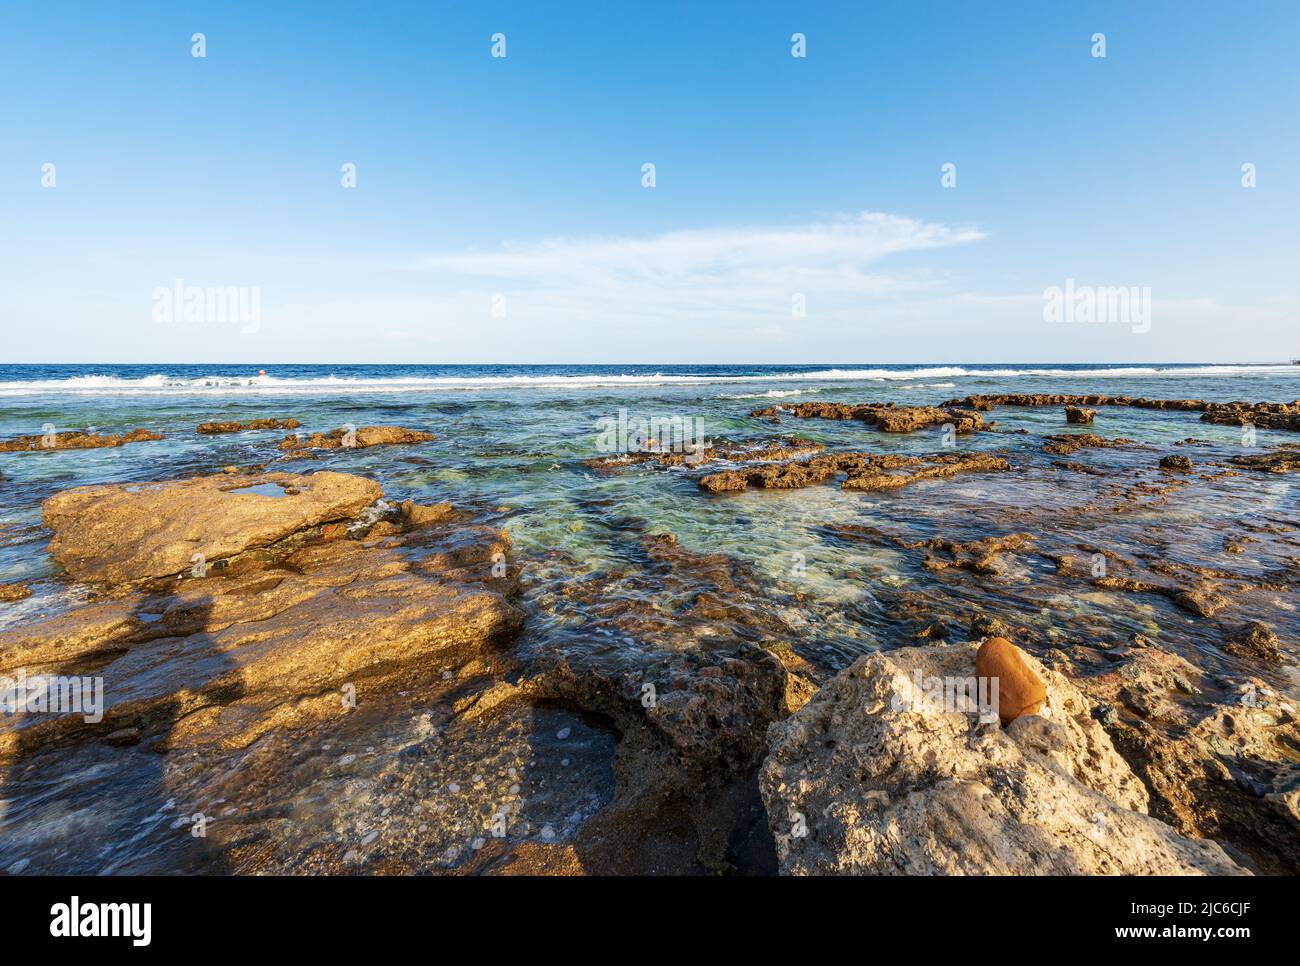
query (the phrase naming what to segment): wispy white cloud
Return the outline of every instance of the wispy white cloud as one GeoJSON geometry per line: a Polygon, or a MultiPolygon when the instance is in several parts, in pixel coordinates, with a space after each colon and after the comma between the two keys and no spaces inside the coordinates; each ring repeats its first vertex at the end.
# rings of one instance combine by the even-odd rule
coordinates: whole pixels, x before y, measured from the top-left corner
{"type": "Polygon", "coordinates": [[[977,242],[985,236],[979,229],[927,222],[875,212],[866,212],[798,226],[738,226],[675,231],[648,237],[558,237],[536,242],[503,244],[499,249],[428,255],[414,260],[410,267],[438,275],[445,295],[449,286],[459,298],[477,298],[481,293],[502,292],[512,313],[526,313],[537,321],[599,319],[603,322],[669,320],[696,323],[771,323],[791,317],[791,300],[800,293],[822,313],[862,305],[863,300],[933,286],[933,277],[881,274],[873,265],[889,255],[977,242]]]}

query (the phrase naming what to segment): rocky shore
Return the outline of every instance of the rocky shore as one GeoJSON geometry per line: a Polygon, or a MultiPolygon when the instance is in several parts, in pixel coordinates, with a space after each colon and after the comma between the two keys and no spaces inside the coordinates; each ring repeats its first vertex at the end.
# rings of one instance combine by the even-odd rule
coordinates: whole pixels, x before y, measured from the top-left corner
{"type": "MultiPolygon", "coordinates": [[[[619,560],[593,563],[558,549],[521,556],[505,530],[512,511],[473,498],[415,502],[380,474],[241,467],[172,479],[73,487],[44,499],[41,518],[68,602],[0,632],[0,678],[103,680],[98,712],[0,716],[0,775],[7,799],[0,868],[28,872],[980,874],[1294,874],[1300,871],[1300,717],[1285,693],[1296,643],[1275,630],[1300,584],[1300,523],[1279,510],[1213,524],[1214,548],[1187,551],[1172,494],[1249,493],[1297,471],[1296,451],[1189,456],[1120,436],[1074,431],[1027,437],[1021,447],[875,453],[794,437],[716,439],[696,453],[651,449],[578,461],[602,486],[681,480],[685,509],[717,513],[761,499],[803,501],[825,548],[859,565],[864,597],[826,606],[722,550],[700,550],[607,504],[596,508],[627,548],[619,560]],[[820,623],[867,621],[889,628],[872,654],[806,646],[820,623]],[[843,523],[827,507],[872,500],[873,516],[843,523]],[[963,688],[1000,682],[993,712],[963,688]],[[79,848],[63,831],[73,825],[99,848],[79,848]],[[1100,612],[1132,614],[1127,633],[1100,612]]],[[[982,414],[1001,406],[1076,406],[1067,420],[1085,431],[1103,406],[1171,409],[1287,429],[1291,404],[1224,404],[1098,396],[974,396],[933,407],[819,402],[755,410],[750,418],[855,421],[886,435],[945,425],[972,439],[1007,441],[982,414]]],[[[270,439],[271,458],[317,467],[347,450],[432,443],[427,430],[374,426],[270,439]]],[[[271,419],[201,423],[203,436],[298,427],[271,419]]],[[[14,583],[0,601],[25,601],[31,588],[14,583]]]]}

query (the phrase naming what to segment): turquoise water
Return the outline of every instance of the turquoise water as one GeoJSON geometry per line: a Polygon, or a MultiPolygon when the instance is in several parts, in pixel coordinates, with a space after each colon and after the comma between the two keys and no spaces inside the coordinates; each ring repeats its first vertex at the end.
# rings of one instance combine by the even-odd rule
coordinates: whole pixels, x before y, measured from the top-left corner
{"type": "MultiPolygon", "coordinates": [[[[921,567],[920,556],[884,539],[845,538],[845,528],[869,527],[909,539],[945,535],[964,540],[1029,528],[1059,546],[1105,539],[1124,550],[1150,546],[1197,563],[1269,568],[1289,547],[1259,545],[1251,555],[1221,558],[1222,527],[1258,517],[1296,518],[1295,487],[1284,477],[1263,476],[1188,487],[1169,505],[1117,519],[1076,519],[1072,510],[1107,486],[1093,477],[1053,470],[1038,437],[1066,430],[1059,409],[1003,409],[990,415],[1007,431],[960,438],[961,449],[1005,449],[1018,462],[1016,474],[960,477],[885,494],[849,494],[830,484],[803,490],[711,496],[699,490],[693,469],[642,465],[617,474],[597,472],[584,463],[598,455],[599,421],[619,415],[699,419],[709,441],[801,436],[840,450],[920,453],[940,450],[939,429],[889,436],[855,422],[785,419],[778,427],[749,416],[750,410],[780,402],[829,401],[933,404],[975,392],[1093,392],[1216,401],[1300,399],[1300,368],[1292,366],[841,365],[786,367],[695,367],[279,366],[264,374],[240,366],[0,366],[0,436],[93,428],[106,433],[145,427],[167,438],[113,449],[0,454],[0,582],[32,581],[33,597],[0,607],[0,626],[9,626],[83,599],[46,553],[39,503],[60,489],[83,484],[176,478],[269,461],[284,471],[342,470],[375,478],[392,500],[449,501],[476,509],[509,530],[522,564],[531,611],[529,643],[634,663],[648,650],[682,642],[638,639],[610,623],[609,602],[625,594],[671,619],[691,593],[646,562],[645,538],[670,533],[687,553],[724,555],[741,563],[752,584],[733,595],[754,620],[705,622],[672,632],[694,642],[753,634],[756,626],[788,633],[832,670],[863,650],[906,641],[904,612],[919,596],[927,610],[956,625],[975,607],[1002,611],[1042,632],[1123,634],[1164,622],[1184,631],[1188,645],[1216,655],[1217,636],[1162,600],[1072,591],[1052,576],[1046,559],[1011,557],[1015,568],[994,586],[964,583],[921,567]],[[438,439],[428,444],[336,451],[314,458],[281,459],[282,430],[203,436],[194,431],[201,421],[297,417],[307,433],[351,425],[393,424],[432,431],[438,439]],[[1152,529],[1182,528],[1177,540],[1153,540],[1152,529]]],[[[1196,413],[1104,409],[1094,431],[1139,440],[1151,449],[1083,451],[1075,457],[1111,471],[1141,474],[1187,436],[1209,442],[1191,451],[1197,459],[1225,459],[1242,451],[1238,429],[1199,423],[1196,413]]],[[[1242,609],[1268,611],[1271,623],[1295,623],[1255,594],[1242,609]]],[[[1294,435],[1260,430],[1261,451],[1294,435]]]]}

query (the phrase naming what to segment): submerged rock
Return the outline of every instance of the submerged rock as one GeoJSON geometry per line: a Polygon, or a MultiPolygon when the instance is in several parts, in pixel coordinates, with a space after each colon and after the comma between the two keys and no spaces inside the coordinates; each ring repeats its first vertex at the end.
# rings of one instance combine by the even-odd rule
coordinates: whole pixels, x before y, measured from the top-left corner
{"type": "Polygon", "coordinates": [[[770,730],[771,752],[759,776],[783,873],[797,874],[1244,874],[1214,842],[1189,839],[1147,814],[1148,793],[1092,714],[1092,705],[1067,679],[1026,656],[1027,666],[1046,684],[1043,713],[1016,718],[1006,729],[982,721],[977,711],[935,707],[916,682],[969,682],[976,678],[974,645],[902,649],[863,657],[825,686],[806,706],[770,730]]]}
{"type": "Polygon", "coordinates": [[[922,564],[927,570],[938,572],[953,569],[959,569],[981,574],[992,575],[1002,574],[1006,570],[1002,555],[1024,553],[1032,550],[1035,538],[1029,533],[1014,533],[1003,536],[982,538],[964,542],[938,537],[914,541],[899,537],[892,538],[899,547],[911,550],[921,549],[938,552],[943,555],[927,554],[922,564]]]}
{"type": "Polygon", "coordinates": [[[1232,457],[1229,461],[1232,466],[1253,471],[1280,474],[1300,471],[1300,451],[1289,449],[1285,449],[1265,454],[1255,454],[1232,457]]]}
{"type": "Polygon", "coordinates": [[[377,483],[355,476],[330,472],[310,474],[267,473],[234,477],[224,474],[168,482],[81,487],[51,496],[43,505],[45,525],[54,532],[49,551],[75,578],[94,581],[121,582],[171,575],[204,566],[253,548],[267,546],[307,527],[355,516],[383,495],[377,483]]]}
{"type": "Polygon", "coordinates": [[[1046,453],[1054,455],[1070,455],[1084,448],[1117,448],[1133,444],[1135,440],[1124,438],[1106,438],[1090,433],[1067,434],[1046,435],[1043,448],[1046,453]]]}
{"type": "Polygon", "coordinates": [[[41,435],[24,435],[0,442],[0,452],[108,448],[116,447],[131,443],[162,440],[165,436],[140,428],[123,434],[99,434],[91,432],[66,432],[41,435]]]}
{"type": "Polygon", "coordinates": [[[1224,650],[1235,655],[1249,658],[1268,665],[1280,665],[1282,661],[1279,638],[1274,631],[1261,621],[1251,621],[1231,632],[1224,646],[1224,650]]]}
{"type": "Polygon", "coordinates": [[[1193,465],[1190,458],[1182,455],[1171,455],[1161,458],[1159,465],[1161,469],[1185,472],[1192,470],[1193,465]]]}

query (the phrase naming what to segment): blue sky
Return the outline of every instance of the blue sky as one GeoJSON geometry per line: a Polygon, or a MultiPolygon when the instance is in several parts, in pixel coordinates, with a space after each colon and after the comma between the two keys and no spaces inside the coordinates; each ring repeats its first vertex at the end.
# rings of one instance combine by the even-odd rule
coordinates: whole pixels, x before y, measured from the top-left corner
{"type": "Polygon", "coordinates": [[[1269,361],[1300,354],[1300,3],[942,3],[312,4],[7,4],[0,14],[0,318],[9,362],[574,362],[1269,361]],[[1150,287],[1153,307],[1149,333],[1118,325],[1049,325],[1042,320],[1043,290],[1074,278],[1077,285],[1150,287]],[[155,290],[178,279],[197,287],[255,286],[261,299],[258,325],[155,321],[155,290]],[[1256,164],[1258,187],[1242,188],[1241,164],[1256,164]],[[357,188],[340,187],[342,164],[356,164],[357,188]],[[941,164],[957,165],[957,187],[940,186],[941,164]],[[807,35],[807,57],[791,57],[792,33],[807,35]],[[206,58],[191,56],[192,33],[205,33],[206,58]],[[495,32],[506,34],[506,58],[490,56],[495,32]],[[1106,58],[1090,56],[1095,32],[1106,34],[1106,58]],[[654,189],[641,186],[644,163],[656,165],[654,189]],[[41,186],[44,164],[55,164],[55,188],[41,186]]]}

